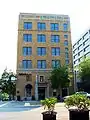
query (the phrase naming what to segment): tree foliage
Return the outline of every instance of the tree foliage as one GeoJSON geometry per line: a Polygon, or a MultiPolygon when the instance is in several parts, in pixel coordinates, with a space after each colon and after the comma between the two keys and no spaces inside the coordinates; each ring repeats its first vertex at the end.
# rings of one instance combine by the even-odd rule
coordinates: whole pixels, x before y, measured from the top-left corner
{"type": "Polygon", "coordinates": [[[81,80],[83,89],[90,89],[90,58],[89,58],[87,59],[86,59],[80,63],[79,68],[79,76],[81,80]]]}
{"type": "Polygon", "coordinates": [[[2,74],[0,81],[0,83],[2,90],[3,94],[5,92],[6,93],[13,96],[13,98],[16,92],[16,85],[15,80],[12,79],[16,79],[16,75],[12,72],[7,72],[7,70],[6,68],[2,74]]]}
{"type": "Polygon", "coordinates": [[[61,66],[61,67],[53,69],[52,73],[51,71],[50,81],[51,79],[52,88],[55,89],[61,88],[69,86],[69,82],[70,82],[69,78],[69,74],[68,67],[66,66],[61,66]]]}

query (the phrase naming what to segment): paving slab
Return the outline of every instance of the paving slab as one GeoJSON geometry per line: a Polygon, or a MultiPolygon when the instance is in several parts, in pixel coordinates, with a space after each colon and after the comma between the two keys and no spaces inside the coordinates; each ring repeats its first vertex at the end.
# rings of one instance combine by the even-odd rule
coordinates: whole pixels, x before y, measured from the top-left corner
{"type": "MultiPolygon", "coordinates": [[[[40,113],[44,112],[44,108],[42,107],[38,108],[36,108],[28,111],[18,112],[0,112],[0,120],[42,120],[42,114],[40,113]]],[[[63,103],[59,103],[57,104],[56,105],[55,110],[57,113],[57,120],[68,120],[68,110],[65,108],[63,103]]]]}

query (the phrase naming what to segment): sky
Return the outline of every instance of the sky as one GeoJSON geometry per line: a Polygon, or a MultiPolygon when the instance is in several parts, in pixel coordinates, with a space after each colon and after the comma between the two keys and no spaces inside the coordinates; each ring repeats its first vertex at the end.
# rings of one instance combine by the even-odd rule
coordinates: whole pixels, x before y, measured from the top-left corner
{"type": "Polygon", "coordinates": [[[7,69],[12,71],[15,72],[16,72],[17,53],[17,45],[18,27],[18,19],[19,13],[37,13],[62,14],[69,15],[71,24],[71,29],[72,43],[74,43],[78,38],[79,40],[80,35],[88,29],[90,28],[90,0],[0,0],[0,73],[1,75],[3,71],[7,66],[7,69]]]}

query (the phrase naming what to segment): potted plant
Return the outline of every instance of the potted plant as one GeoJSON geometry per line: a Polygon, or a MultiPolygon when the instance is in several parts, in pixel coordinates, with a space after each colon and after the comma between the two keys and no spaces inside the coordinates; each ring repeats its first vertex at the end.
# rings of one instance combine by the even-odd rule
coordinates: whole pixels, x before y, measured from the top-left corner
{"type": "Polygon", "coordinates": [[[66,109],[67,107],[69,111],[69,120],[89,120],[89,110],[90,102],[89,97],[88,99],[86,95],[77,94],[73,94],[75,95],[71,95],[70,97],[66,98],[64,102],[65,102],[66,109]]]}
{"type": "Polygon", "coordinates": [[[48,110],[42,113],[43,115],[43,120],[56,120],[56,114],[58,114],[54,111],[55,105],[57,102],[57,98],[51,97],[53,98],[46,98],[45,100],[41,100],[41,104],[45,107],[43,108],[48,110]]]}

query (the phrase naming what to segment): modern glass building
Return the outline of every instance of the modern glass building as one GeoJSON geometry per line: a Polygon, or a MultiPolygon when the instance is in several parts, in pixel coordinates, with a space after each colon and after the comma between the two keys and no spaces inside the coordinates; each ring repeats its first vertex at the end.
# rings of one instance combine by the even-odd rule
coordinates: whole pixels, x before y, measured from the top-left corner
{"type": "Polygon", "coordinates": [[[79,86],[80,88],[80,80],[78,76],[78,67],[77,67],[80,63],[80,62],[84,60],[84,58],[90,57],[90,29],[88,29],[88,30],[84,32],[78,40],[74,43],[73,48],[73,65],[75,70],[74,71],[74,77],[75,75],[74,79],[75,83],[76,86],[75,86],[77,90],[79,86]]]}

